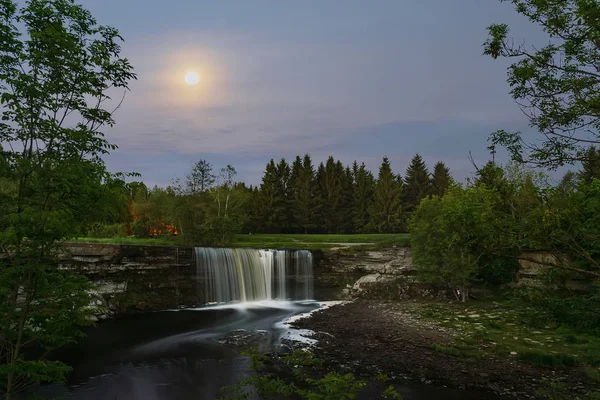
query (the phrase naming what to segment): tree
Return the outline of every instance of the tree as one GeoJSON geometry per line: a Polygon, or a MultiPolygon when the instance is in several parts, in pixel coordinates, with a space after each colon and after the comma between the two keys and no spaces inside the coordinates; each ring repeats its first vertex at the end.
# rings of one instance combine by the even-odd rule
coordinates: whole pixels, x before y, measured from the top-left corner
{"type": "Polygon", "coordinates": [[[352,220],[355,232],[360,233],[365,233],[369,231],[369,225],[370,217],[369,212],[373,199],[373,195],[375,183],[375,179],[370,171],[367,170],[365,165],[363,162],[359,167],[356,160],[353,165],[354,185],[354,205],[352,215],[352,220]]]}
{"type": "Polygon", "coordinates": [[[495,59],[501,57],[515,60],[508,70],[508,82],[511,88],[511,94],[521,109],[528,117],[531,125],[544,136],[539,142],[530,144],[523,140],[520,132],[497,131],[489,139],[494,143],[507,147],[514,160],[552,168],[582,160],[588,145],[600,145],[600,136],[598,129],[600,122],[600,74],[597,61],[600,57],[598,16],[600,12],[600,3],[592,0],[512,0],[517,12],[542,28],[549,37],[548,44],[542,47],[527,47],[508,37],[509,27],[505,24],[495,24],[488,27],[489,37],[484,46],[484,53],[495,59]]]}
{"type": "Polygon", "coordinates": [[[398,231],[402,218],[402,194],[401,187],[392,171],[388,158],[384,157],[380,167],[378,176],[374,190],[374,198],[369,209],[370,223],[371,230],[382,233],[390,233],[398,231]]]}
{"type": "Polygon", "coordinates": [[[280,222],[279,231],[288,231],[291,224],[292,216],[290,205],[290,196],[289,192],[290,188],[290,180],[291,170],[289,165],[283,157],[276,166],[276,195],[281,205],[281,215],[279,216],[280,222]]]}
{"type": "Polygon", "coordinates": [[[56,256],[60,249],[60,242],[75,235],[81,222],[79,211],[89,209],[98,200],[97,192],[109,177],[101,156],[116,148],[104,138],[100,127],[114,124],[110,95],[117,90],[126,90],[129,81],[135,78],[130,62],[120,57],[120,37],[116,29],[98,25],[90,13],[70,0],[29,0],[21,9],[12,0],[0,0],[0,98],[2,117],[0,125],[0,142],[11,144],[3,150],[4,162],[1,179],[10,182],[8,189],[3,186],[2,213],[0,217],[0,246],[3,256],[0,260],[0,344],[0,389],[8,400],[16,392],[32,383],[63,380],[69,368],[59,362],[48,361],[45,356],[47,351],[72,341],[81,334],[80,327],[88,323],[89,283],[81,277],[71,276],[58,270],[56,256]],[[40,359],[28,358],[39,353],[25,351],[33,346],[44,351],[40,359]]]}
{"type": "Polygon", "coordinates": [[[582,170],[579,176],[582,181],[588,184],[592,183],[593,179],[600,179],[600,152],[594,146],[590,146],[582,160],[582,170]]]}
{"type": "Polygon", "coordinates": [[[405,211],[410,213],[417,208],[421,200],[429,194],[430,178],[426,165],[422,158],[418,153],[412,159],[405,176],[404,183],[404,201],[405,211]]]}
{"type": "Polygon", "coordinates": [[[450,188],[444,197],[425,198],[412,216],[409,226],[414,264],[422,280],[430,283],[448,285],[463,303],[468,297],[469,289],[477,277],[480,259],[487,254],[488,248],[494,246],[494,235],[501,234],[494,229],[494,215],[493,210],[494,196],[490,189],[482,186],[473,186],[466,189],[455,187],[450,188]]]}
{"type": "Polygon", "coordinates": [[[341,162],[339,166],[331,155],[327,160],[325,164],[320,163],[317,173],[317,178],[319,191],[320,207],[320,219],[323,227],[328,234],[336,232],[341,221],[339,212],[342,201],[342,182],[343,166],[340,171],[341,162]]]}
{"type": "Polygon", "coordinates": [[[261,182],[258,198],[258,205],[259,209],[258,214],[264,228],[271,233],[280,232],[282,228],[287,222],[287,207],[282,180],[284,172],[279,169],[272,159],[267,165],[261,182]]]}
{"type": "Polygon", "coordinates": [[[431,181],[431,195],[443,196],[449,187],[453,184],[453,180],[450,174],[449,168],[441,161],[435,164],[434,169],[433,175],[431,181]]]}
{"type": "Polygon", "coordinates": [[[220,184],[211,190],[212,199],[214,199],[208,221],[209,229],[207,233],[208,243],[222,245],[228,244],[239,231],[246,222],[247,218],[245,203],[249,197],[246,191],[245,185],[235,183],[236,170],[230,165],[226,167],[221,169],[221,173],[218,180],[220,184]]]}
{"type": "Polygon", "coordinates": [[[351,233],[353,229],[352,215],[354,206],[354,185],[355,185],[352,171],[348,165],[345,169],[339,160],[336,164],[336,168],[341,177],[341,190],[342,196],[340,206],[337,211],[339,221],[338,228],[338,233],[351,233]]]}
{"type": "Polygon", "coordinates": [[[292,225],[297,229],[299,229],[305,233],[314,226],[316,216],[318,209],[315,177],[315,173],[310,156],[306,154],[301,161],[299,155],[293,164],[290,180],[290,204],[292,215],[292,225]]]}
{"type": "Polygon", "coordinates": [[[212,167],[210,163],[205,160],[201,159],[195,163],[185,181],[186,187],[189,194],[193,194],[205,192],[207,190],[212,187],[215,182],[216,177],[212,174],[212,167]]]}

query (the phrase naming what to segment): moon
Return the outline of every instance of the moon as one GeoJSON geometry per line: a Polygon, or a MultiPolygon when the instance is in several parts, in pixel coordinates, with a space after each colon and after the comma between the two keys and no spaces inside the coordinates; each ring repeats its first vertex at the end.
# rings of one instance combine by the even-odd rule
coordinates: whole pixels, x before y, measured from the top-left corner
{"type": "Polygon", "coordinates": [[[197,72],[193,71],[191,71],[186,74],[184,78],[186,83],[189,85],[196,85],[199,81],[199,76],[197,72]]]}

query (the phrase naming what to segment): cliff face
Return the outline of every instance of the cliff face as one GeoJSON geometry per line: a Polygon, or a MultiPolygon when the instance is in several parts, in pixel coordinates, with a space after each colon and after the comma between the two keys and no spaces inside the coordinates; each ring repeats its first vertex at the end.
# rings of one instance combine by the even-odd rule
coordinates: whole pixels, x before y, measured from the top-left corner
{"type": "MultiPolygon", "coordinates": [[[[200,305],[206,303],[206,276],[196,268],[194,247],[123,245],[72,243],[65,246],[64,253],[60,255],[59,268],[87,276],[97,287],[93,300],[95,304],[102,303],[114,312],[120,313],[200,305]]],[[[396,247],[374,250],[364,250],[349,249],[313,252],[315,299],[326,300],[361,292],[365,289],[372,291],[389,282],[399,283],[403,292],[414,292],[404,287],[417,288],[419,293],[427,289],[421,288],[415,275],[410,247],[396,247]]],[[[546,267],[531,261],[524,261],[519,276],[520,285],[542,284],[541,276],[546,267]]],[[[546,257],[541,252],[527,255],[534,261],[539,257],[546,257]]]]}
{"type": "Polygon", "coordinates": [[[197,277],[193,253],[194,249],[190,247],[121,245],[120,245],[74,243],[66,245],[59,259],[59,268],[87,276],[97,287],[96,293],[113,312],[128,312],[138,310],[174,308],[179,306],[194,305],[202,302],[204,284],[201,277],[197,277]]]}
{"type": "Polygon", "coordinates": [[[411,274],[413,270],[412,256],[410,248],[404,247],[396,247],[374,250],[360,251],[356,252],[336,251],[329,252],[322,261],[320,267],[336,273],[355,274],[371,274],[375,273],[387,275],[404,275],[411,274]]]}

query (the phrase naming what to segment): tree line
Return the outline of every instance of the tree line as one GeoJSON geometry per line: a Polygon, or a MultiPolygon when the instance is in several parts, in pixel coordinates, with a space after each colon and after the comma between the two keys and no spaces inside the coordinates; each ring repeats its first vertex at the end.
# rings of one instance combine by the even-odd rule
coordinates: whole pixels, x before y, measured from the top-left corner
{"type": "Polygon", "coordinates": [[[113,195],[121,205],[103,221],[97,221],[84,233],[91,236],[104,237],[134,235],[138,237],[151,237],[163,235],[178,235],[187,244],[226,244],[238,233],[394,233],[406,231],[408,218],[424,197],[442,194],[454,183],[447,165],[438,161],[431,174],[420,155],[415,155],[403,176],[393,172],[388,158],[384,156],[376,177],[363,163],[353,162],[352,166],[344,166],[341,161],[330,157],[315,168],[309,154],[302,157],[298,156],[290,165],[284,158],[276,163],[273,159],[267,163],[260,185],[252,187],[236,180],[237,171],[230,165],[217,171],[205,160],[198,160],[184,179],[176,179],[166,188],[155,187],[150,189],[142,182],[121,183],[120,191],[116,186],[113,195]]]}
{"type": "Polygon", "coordinates": [[[302,157],[297,156],[291,165],[283,158],[276,164],[273,159],[267,164],[260,186],[252,190],[252,209],[248,228],[256,232],[283,233],[393,233],[406,231],[406,219],[424,197],[434,194],[443,194],[453,181],[447,166],[442,162],[436,163],[432,175],[419,153],[414,156],[404,176],[393,172],[388,158],[384,157],[376,176],[366,168],[365,164],[355,161],[349,167],[331,156],[315,168],[309,154],[302,157]]]}

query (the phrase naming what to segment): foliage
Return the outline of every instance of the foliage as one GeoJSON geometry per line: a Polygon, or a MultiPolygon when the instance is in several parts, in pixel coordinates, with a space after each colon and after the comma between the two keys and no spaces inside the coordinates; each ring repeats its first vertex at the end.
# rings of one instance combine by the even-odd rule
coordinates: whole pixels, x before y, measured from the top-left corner
{"type": "Polygon", "coordinates": [[[366,169],[364,162],[359,167],[357,162],[354,162],[352,172],[353,170],[354,190],[354,206],[352,212],[352,219],[355,233],[364,233],[369,231],[368,227],[370,220],[369,210],[373,201],[373,196],[375,183],[375,179],[372,173],[366,169]]]}
{"type": "Polygon", "coordinates": [[[579,177],[582,182],[587,184],[591,184],[594,179],[600,179],[600,151],[595,148],[594,146],[590,146],[585,155],[582,161],[582,169],[579,174],[579,177]]]}
{"type": "Polygon", "coordinates": [[[463,302],[467,298],[469,288],[477,276],[480,260],[491,246],[501,246],[502,236],[496,228],[497,222],[494,214],[495,196],[492,191],[482,186],[472,186],[465,189],[455,186],[448,191],[442,198],[436,196],[424,199],[415,212],[410,222],[411,244],[415,266],[424,281],[439,284],[445,284],[460,291],[463,302]]]}
{"type": "MultiPolygon", "coordinates": [[[[358,394],[366,385],[366,381],[356,379],[352,373],[342,374],[335,372],[329,372],[320,378],[312,378],[315,369],[322,365],[320,360],[307,351],[295,351],[283,357],[282,361],[293,368],[292,373],[293,379],[286,381],[270,373],[264,372],[264,367],[267,357],[253,349],[242,352],[242,354],[249,357],[251,375],[231,386],[227,386],[221,389],[227,394],[221,399],[234,400],[251,399],[257,396],[262,399],[276,399],[293,395],[305,400],[347,400],[356,399],[358,394]]],[[[379,374],[376,378],[382,385],[381,393],[379,398],[401,400],[401,396],[397,392],[392,385],[388,385],[388,379],[386,375],[379,374]]]]}
{"type": "Polygon", "coordinates": [[[116,224],[112,224],[108,225],[102,224],[96,224],[89,229],[87,233],[89,237],[96,238],[104,238],[125,237],[127,234],[127,228],[125,224],[120,223],[116,224]]]}
{"type": "Polygon", "coordinates": [[[401,223],[402,213],[402,188],[395,178],[390,165],[388,158],[384,157],[382,162],[374,189],[374,198],[369,208],[370,221],[368,226],[372,227],[373,230],[380,233],[391,233],[397,231],[401,223]]]}
{"type": "Polygon", "coordinates": [[[408,212],[413,212],[419,205],[422,199],[426,197],[431,192],[430,183],[430,175],[427,169],[425,162],[419,154],[416,154],[412,159],[404,178],[404,186],[405,210],[408,212]]]}
{"type": "Polygon", "coordinates": [[[200,159],[193,166],[185,181],[185,189],[187,194],[193,195],[198,193],[202,193],[211,188],[214,183],[216,178],[212,172],[212,166],[206,160],[200,159]]]}
{"type": "Polygon", "coordinates": [[[294,162],[291,173],[290,182],[290,194],[291,198],[290,203],[292,218],[292,225],[296,228],[304,233],[315,226],[316,218],[319,206],[317,202],[317,190],[315,178],[315,173],[310,156],[307,153],[301,161],[299,155],[294,162]]]}
{"type": "Polygon", "coordinates": [[[0,262],[0,389],[8,399],[17,391],[37,382],[61,381],[69,370],[63,364],[46,361],[46,352],[74,340],[81,335],[80,327],[88,324],[89,284],[84,278],[65,275],[55,267],[60,242],[77,234],[85,225],[95,221],[114,223],[121,217],[103,215],[110,197],[122,195],[121,211],[126,210],[126,194],[122,189],[123,176],[112,176],[107,173],[101,156],[116,148],[105,139],[99,128],[113,124],[111,96],[121,90],[126,91],[128,82],[135,77],[128,61],[120,57],[120,36],[114,28],[98,25],[90,13],[70,0],[29,0],[20,8],[11,0],[1,0],[0,5],[0,95],[2,118],[0,125],[0,140],[3,144],[0,180],[9,184],[1,188],[0,244],[3,256],[0,262]],[[28,358],[39,352],[28,351],[33,346],[41,350],[41,358],[28,358]]]}
{"type": "Polygon", "coordinates": [[[517,12],[542,29],[550,37],[546,44],[540,47],[532,46],[528,47],[509,38],[509,27],[505,24],[494,24],[488,28],[489,38],[484,45],[484,53],[495,59],[501,57],[515,60],[508,69],[508,82],[511,88],[511,94],[522,110],[529,118],[531,125],[543,135],[543,139],[537,143],[529,144],[523,140],[520,132],[513,133],[498,131],[490,138],[493,143],[507,147],[515,160],[552,168],[583,159],[587,147],[591,144],[600,144],[598,129],[600,123],[598,110],[600,75],[597,70],[597,61],[600,56],[600,49],[597,44],[600,31],[598,20],[600,5],[596,0],[511,0],[517,12]]]}
{"type": "Polygon", "coordinates": [[[436,195],[440,197],[444,195],[449,188],[454,184],[454,182],[450,174],[450,169],[441,161],[435,164],[434,169],[431,180],[431,194],[436,195]]]}

